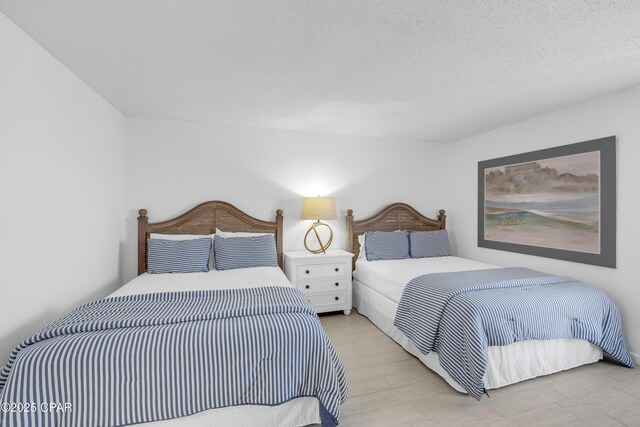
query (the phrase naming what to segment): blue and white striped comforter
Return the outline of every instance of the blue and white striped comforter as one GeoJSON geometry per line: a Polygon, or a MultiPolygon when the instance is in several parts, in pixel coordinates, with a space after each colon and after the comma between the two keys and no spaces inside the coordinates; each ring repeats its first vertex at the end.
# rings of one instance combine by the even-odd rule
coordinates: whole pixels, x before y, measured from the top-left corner
{"type": "Polygon", "coordinates": [[[577,338],[586,340],[600,347],[624,365],[630,367],[635,366],[625,341],[618,307],[602,291],[570,278],[554,276],[523,268],[502,268],[496,269],[427,274],[411,280],[407,285],[401,298],[394,322],[395,326],[411,339],[422,353],[437,352],[442,366],[469,394],[479,399],[484,392],[483,378],[487,367],[486,350],[488,346],[502,346],[525,340],[539,340],[563,338],[577,338]]]}
{"type": "Polygon", "coordinates": [[[108,298],[83,305],[22,343],[13,353],[8,363],[0,373],[0,404],[3,408],[34,403],[36,411],[0,412],[0,426],[118,426],[181,417],[209,409],[246,404],[274,406],[302,396],[318,397],[324,426],[339,423],[340,405],[346,398],[346,381],[343,366],[307,299],[297,289],[281,287],[261,288],[159,293],[108,298]],[[43,411],[41,405],[50,403],[71,403],[71,411],[43,411]]]}

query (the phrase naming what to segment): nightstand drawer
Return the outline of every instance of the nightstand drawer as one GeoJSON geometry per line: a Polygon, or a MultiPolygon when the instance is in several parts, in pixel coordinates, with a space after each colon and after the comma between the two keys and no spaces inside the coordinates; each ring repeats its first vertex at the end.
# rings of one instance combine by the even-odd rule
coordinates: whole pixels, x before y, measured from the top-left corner
{"type": "Polygon", "coordinates": [[[299,289],[306,294],[310,292],[329,291],[345,291],[346,287],[346,277],[337,277],[333,279],[307,280],[300,280],[298,283],[298,289],[299,289]]]}
{"type": "Polygon", "coordinates": [[[347,301],[346,296],[346,292],[332,292],[334,293],[310,294],[306,295],[312,306],[319,311],[327,306],[343,306],[347,301]]]}
{"type": "Polygon", "coordinates": [[[297,269],[298,280],[303,280],[307,278],[338,276],[345,276],[348,270],[348,265],[343,263],[332,263],[328,264],[319,264],[299,265],[297,269]]]}

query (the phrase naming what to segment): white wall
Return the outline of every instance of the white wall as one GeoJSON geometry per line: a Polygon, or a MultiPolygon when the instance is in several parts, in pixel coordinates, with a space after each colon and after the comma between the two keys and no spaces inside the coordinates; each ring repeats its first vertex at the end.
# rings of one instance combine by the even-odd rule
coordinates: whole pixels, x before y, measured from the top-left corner
{"type": "Polygon", "coordinates": [[[166,220],[203,201],[212,200],[228,201],[249,214],[265,220],[274,220],[276,208],[284,209],[284,249],[303,249],[303,237],[310,223],[299,219],[302,196],[335,196],[339,219],[329,222],[334,229],[334,248],[345,248],[345,210],[352,207],[355,217],[363,218],[374,213],[387,203],[403,201],[434,217],[441,206],[442,195],[439,191],[442,152],[446,147],[440,144],[338,136],[301,132],[215,125],[203,123],[127,117],[125,121],[125,184],[126,236],[124,255],[124,280],[129,280],[136,275],[136,220],[138,208],[147,208],[150,222],[166,220]]]}
{"type": "Polygon", "coordinates": [[[640,226],[638,220],[640,209],[640,86],[610,95],[451,144],[449,155],[450,172],[447,188],[450,196],[447,201],[449,226],[455,250],[462,256],[504,266],[524,266],[556,274],[570,275],[602,288],[621,306],[628,344],[637,356],[640,352],[640,261],[638,247],[640,240],[640,226]],[[617,134],[617,174],[617,269],[606,268],[500,251],[477,247],[477,161],[484,160],[603,137],[617,134]]]}
{"type": "Polygon", "coordinates": [[[52,320],[84,302],[106,295],[120,284],[120,245],[122,234],[123,161],[122,157],[123,119],[122,115],[24,33],[0,12],[0,241],[0,365],[6,361],[11,350],[20,342],[52,320]]]}

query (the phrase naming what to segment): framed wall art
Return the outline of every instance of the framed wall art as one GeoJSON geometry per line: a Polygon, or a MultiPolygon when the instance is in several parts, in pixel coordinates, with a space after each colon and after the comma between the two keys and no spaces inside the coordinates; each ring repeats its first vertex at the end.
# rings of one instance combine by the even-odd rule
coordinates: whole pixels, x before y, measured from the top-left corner
{"type": "Polygon", "coordinates": [[[616,268],[616,136],[604,138],[479,162],[478,167],[478,246],[483,247],[616,268]]]}

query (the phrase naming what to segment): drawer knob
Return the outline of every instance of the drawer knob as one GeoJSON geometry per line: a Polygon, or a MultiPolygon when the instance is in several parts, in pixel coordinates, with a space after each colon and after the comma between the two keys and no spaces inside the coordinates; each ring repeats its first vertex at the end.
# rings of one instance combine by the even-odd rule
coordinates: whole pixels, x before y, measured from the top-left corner
{"type": "Polygon", "coordinates": [[[336,266],[335,271],[338,272],[339,270],[338,266],[337,268],[336,266]]]}
{"type": "Polygon", "coordinates": [[[335,300],[338,301],[339,299],[338,295],[337,297],[336,295],[335,300]]]}
{"type": "Polygon", "coordinates": [[[339,282],[335,282],[335,285],[336,287],[339,286],[339,282]]]}
{"type": "Polygon", "coordinates": [[[307,275],[308,274],[311,272],[308,270],[305,271],[307,275]]]}
{"type": "Polygon", "coordinates": [[[311,287],[308,285],[306,285],[305,288],[308,289],[311,287]]]}

